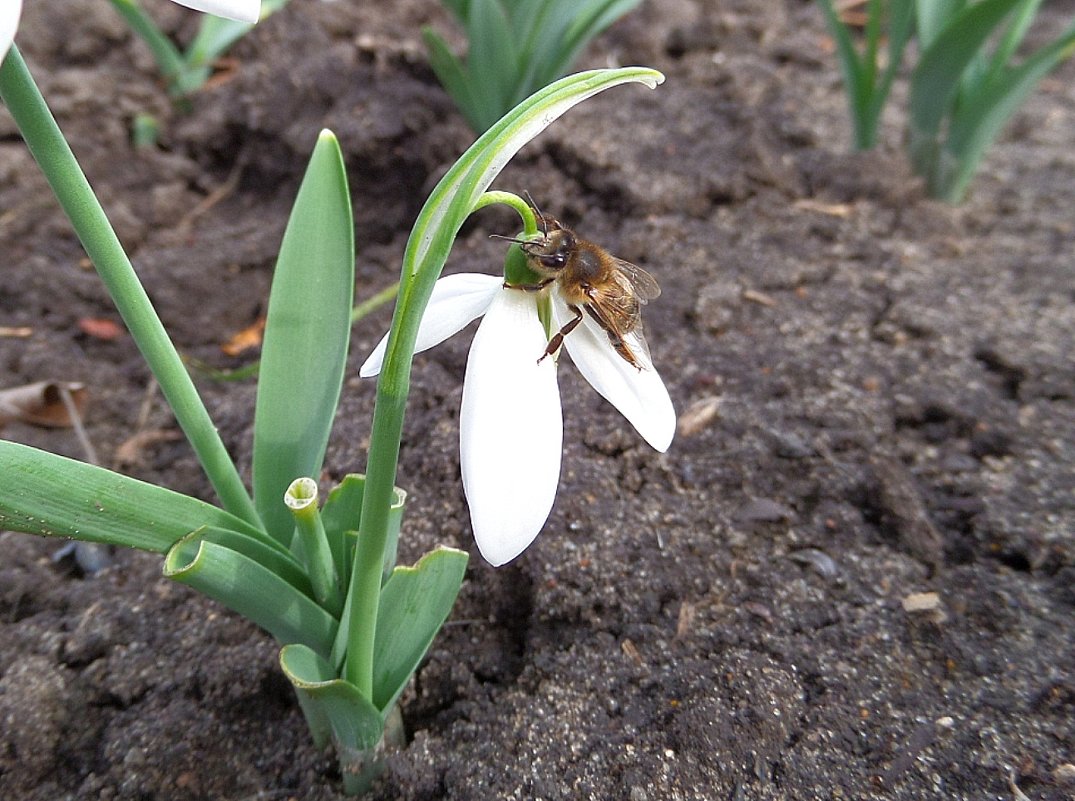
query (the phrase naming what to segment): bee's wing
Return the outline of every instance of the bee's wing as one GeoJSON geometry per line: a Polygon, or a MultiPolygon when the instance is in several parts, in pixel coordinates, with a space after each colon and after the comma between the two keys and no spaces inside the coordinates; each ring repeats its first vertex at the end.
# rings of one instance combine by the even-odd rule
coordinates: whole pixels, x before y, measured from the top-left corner
{"type": "Polygon", "coordinates": [[[632,285],[623,276],[618,276],[614,286],[605,287],[603,291],[595,296],[587,307],[590,316],[604,332],[613,343],[619,342],[630,350],[635,358],[632,364],[643,369],[653,366],[649,350],[643,331],[639,307],[640,301],[632,285]]]}
{"type": "Polygon", "coordinates": [[[635,356],[641,368],[648,369],[652,367],[652,360],[648,344],[645,337],[641,320],[639,320],[634,328],[631,332],[624,336],[624,341],[635,356]]]}
{"type": "Polygon", "coordinates": [[[629,262],[613,257],[613,265],[618,274],[626,279],[634,293],[641,303],[645,303],[660,296],[661,290],[653,276],[643,269],[629,262]]]}

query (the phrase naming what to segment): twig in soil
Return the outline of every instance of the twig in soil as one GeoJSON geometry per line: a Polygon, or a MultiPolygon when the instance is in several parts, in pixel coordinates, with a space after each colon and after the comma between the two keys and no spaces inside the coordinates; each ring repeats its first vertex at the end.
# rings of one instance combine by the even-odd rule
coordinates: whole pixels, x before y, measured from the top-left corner
{"type": "Polygon", "coordinates": [[[81,415],[78,407],[68,388],[58,383],[57,387],[60,398],[70,419],[72,427],[89,463],[95,465],[100,465],[97,453],[82,423],[81,415]]]}
{"type": "Polygon", "coordinates": [[[177,228],[182,235],[188,233],[196,219],[221,202],[234,192],[238,185],[244,164],[244,159],[239,159],[226,180],[222,184],[212,191],[183,218],[179,222],[177,228]]]}
{"type": "Polygon", "coordinates": [[[1014,768],[1009,767],[1009,775],[1008,779],[1009,787],[1013,795],[1014,801],[1030,801],[1029,797],[1021,791],[1016,782],[1016,773],[1014,768]]]}
{"type": "Polygon", "coordinates": [[[159,385],[155,378],[151,376],[146,386],[135,427],[136,432],[146,427],[159,387],[159,385]]]}

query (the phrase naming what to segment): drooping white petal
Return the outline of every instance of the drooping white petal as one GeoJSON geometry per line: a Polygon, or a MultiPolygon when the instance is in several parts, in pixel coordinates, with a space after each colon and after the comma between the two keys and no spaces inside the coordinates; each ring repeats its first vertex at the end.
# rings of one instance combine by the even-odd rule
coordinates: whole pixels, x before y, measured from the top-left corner
{"type": "Polygon", "coordinates": [[[21,0],[4,0],[0,5],[0,63],[4,59],[12,43],[18,27],[21,9],[21,0]]]}
{"type": "Polygon", "coordinates": [[[261,8],[261,0],[172,0],[177,4],[196,10],[212,14],[217,16],[255,24],[259,20],[261,8]]]}
{"type": "Polygon", "coordinates": [[[517,290],[504,290],[497,293],[478,330],[470,350],[463,389],[460,425],[460,454],[463,485],[470,509],[475,538],[482,556],[496,567],[518,556],[537,536],[552,508],[559,477],[563,435],[562,415],[554,359],[538,360],[546,345],[545,333],[537,315],[534,296],[517,290]]]}
{"type": "MultiPolygon", "coordinates": [[[[427,350],[452,336],[486,311],[504,282],[502,277],[482,274],[463,273],[440,278],[435,284],[418,330],[415,353],[427,350]]],[[[361,377],[376,376],[381,370],[386,351],[388,338],[386,333],[359,370],[361,377]]]]}
{"type": "MultiPolygon", "coordinates": [[[[593,388],[617,408],[652,447],[661,452],[667,451],[675,434],[676,420],[675,411],[666,387],[633,333],[626,337],[628,346],[644,366],[641,371],[621,357],[612,346],[606,332],[587,314],[582,323],[564,338],[564,345],[576,366],[593,388]]],[[[554,312],[560,326],[573,316],[560,299],[554,295],[554,312]]]]}

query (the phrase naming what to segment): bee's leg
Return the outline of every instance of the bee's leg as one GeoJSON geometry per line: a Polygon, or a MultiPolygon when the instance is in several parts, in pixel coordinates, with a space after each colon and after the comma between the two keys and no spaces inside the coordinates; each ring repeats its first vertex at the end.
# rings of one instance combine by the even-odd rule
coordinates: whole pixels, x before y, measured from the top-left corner
{"type": "Polygon", "coordinates": [[[574,330],[583,319],[583,313],[577,306],[569,305],[569,309],[574,313],[575,317],[569,321],[556,333],[551,338],[544,353],[537,361],[539,363],[549,356],[555,353],[559,350],[563,343],[564,338],[574,330]]]}
{"type": "Polygon", "coordinates": [[[544,289],[552,283],[556,279],[552,278],[547,278],[536,284],[513,284],[506,281],[502,284],[504,288],[513,289],[529,292],[538,292],[544,289]]]}

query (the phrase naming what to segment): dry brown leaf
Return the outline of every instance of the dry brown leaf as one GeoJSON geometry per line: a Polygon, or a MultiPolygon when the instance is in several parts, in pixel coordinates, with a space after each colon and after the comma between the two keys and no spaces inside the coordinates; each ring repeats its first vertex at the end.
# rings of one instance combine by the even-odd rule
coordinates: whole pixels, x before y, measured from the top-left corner
{"type": "Polygon", "coordinates": [[[245,352],[256,348],[261,345],[266,322],[264,317],[260,317],[255,323],[241,330],[235,334],[225,343],[221,345],[221,349],[227,356],[238,356],[245,352]]]}
{"type": "Polygon", "coordinates": [[[81,331],[92,338],[104,341],[114,341],[122,336],[123,332],[123,327],[118,323],[113,320],[106,318],[80,318],[78,321],[78,326],[81,331]]]}
{"type": "Polygon", "coordinates": [[[720,404],[720,398],[716,396],[707,396],[692,403],[680,416],[678,423],[678,431],[681,436],[688,437],[694,436],[703,430],[718,416],[720,404]]]}
{"type": "Polygon", "coordinates": [[[62,396],[64,390],[68,393],[78,415],[82,416],[88,397],[88,392],[83,384],[67,382],[38,382],[0,391],[0,426],[16,421],[44,427],[70,427],[73,423],[62,396]]]}
{"type": "Polygon", "coordinates": [[[153,429],[141,431],[130,437],[118,446],[113,457],[117,465],[128,466],[138,464],[142,461],[142,452],[156,443],[176,441],[182,439],[182,433],[174,429],[153,429]]]}

